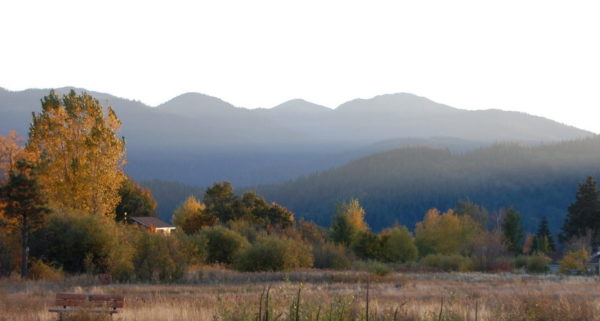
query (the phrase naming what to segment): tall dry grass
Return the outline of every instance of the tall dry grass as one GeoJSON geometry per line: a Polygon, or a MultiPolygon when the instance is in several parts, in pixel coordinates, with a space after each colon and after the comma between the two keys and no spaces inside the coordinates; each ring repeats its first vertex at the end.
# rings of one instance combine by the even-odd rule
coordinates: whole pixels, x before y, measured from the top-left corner
{"type": "MultiPolygon", "coordinates": [[[[339,321],[398,321],[407,320],[430,321],[452,320],[549,321],[577,321],[600,320],[600,282],[593,278],[546,276],[441,273],[437,274],[392,274],[380,276],[356,272],[301,271],[290,273],[239,273],[218,269],[195,271],[182,284],[120,284],[102,285],[92,277],[84,276],[70,278],[60,281],[21,281],[17,279],[0,279],[0,321],[15,321],[58,320],[57,315],[46,311],[52,306],[55,293],[64,292],[122,294],[126,296],[126,307],[121,314],[114,316],[112,320],[145,321],[339,321]]],[[[99,315],[71,315],[74,321],[98,320],[99,315]]]]}

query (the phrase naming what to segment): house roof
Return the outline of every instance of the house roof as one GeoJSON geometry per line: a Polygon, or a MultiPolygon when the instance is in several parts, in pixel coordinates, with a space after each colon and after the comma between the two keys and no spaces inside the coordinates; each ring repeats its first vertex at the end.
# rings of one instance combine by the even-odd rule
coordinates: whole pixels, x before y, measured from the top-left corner
{"type": "Polygon", "coordinates": [[[146,227],[150,227],[153,226],[156,228],[175,228],[175,226],[174,226],[154,217],[131,217],[130,219],[137,223],[146,227]]]}

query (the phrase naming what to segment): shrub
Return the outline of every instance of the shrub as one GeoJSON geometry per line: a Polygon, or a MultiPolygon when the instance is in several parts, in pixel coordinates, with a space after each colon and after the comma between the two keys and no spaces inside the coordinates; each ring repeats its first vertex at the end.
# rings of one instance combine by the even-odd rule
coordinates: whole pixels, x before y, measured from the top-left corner
{"type": "Polygon", "coordinates": [[[248,247],[249,244],[246,238],[238,233],[223,226],[213,226],[215,227],[206,228],[201,231],[201,236],[205,238],[206,240],[208,255],[207,259],[208,263],[221,263],[230,264],[233,262],[234,258],[239,252],[248,247]]]}
{"type": "Polygon", "coordinates": [[[544,273],[549,271],[549,265],[551,261],[552,260],[548,257],[542,254],[537,254],[529,257],[526,268],[529,273],[544,273]]]}
{"type": "Polygon", "coordinates": [[[402,263],[415,260],[418,256],[418,251],[415,245],[413,236],[412,235],[405,226],[397,226],[382,232],[380,237],[382,245],[381,258],[382,260],[387,262],[402,263]]]}
{"type": "Polygon", "coordinates": [[[144,281],[172,281],[180,279],[183,276],[186,269],[186,261],[183,255],[181,255],[181,251],[178,240],[173,237],[159,233],[154,233],[143,231],[139,231],[137,236],[136,245],[136,250],[134,261],[137,279],[144,281]]]}
{"type": "Polygon", "coordinates": [[[108,218],[103,216],[77,212],[68,213],[54,213],[49,216],[47,225],[36,233],[32,240],[32,256],[37,257],[47,262],[54,262],[63,268],[66,272],[109,273],[116,279],[121,280],[129,278],[134,270],[132,261],[135,250],[128,238],[128,229],[108,218]]]}
{"type": "Polygon", "coordinates": [[[443,271],[459,271],[463,272],[472,270],[473,264],[472,260],[470,258],[459,255],[449,255],[435,254],[430,254],[421,260],[421,266],[437,269],[443,271]]]}
{"type": "Polygon", "coordinates": [[[36,280],[52,280],[54,281],[59,280],[63,280],[64,276],[62,269],[52,267],[51,265],[47,264],[40,260],[32,260],[31,265],[29,269],[29,277],[36,280]]]}
{"type": "Polygon", "coordinates": [[[351,247],[354,253],[359,257],[363,259],[372,260],[380,260],[383,254],[382,242],[379,237],[375,234],[369,231],[357,232],[351,243],[351,247]]]}
{"type": "Polygon", "coordinates": [[[313,246],[314,267],[322,269],[330,269],[341,270],[351,268],[352,262],[349,256],[347,248],[340,244],[325,242],[313,246]]]}
{"type": "Polygon", "coordinates": [[[512,264],[514,268],[521,269],[525,269],[529,273],[546,273],[549,269],[549,264],[552,260],[550,258],[542,254],[536,254],[531,256],[522,255],[518,256],[514,259],[512,264]]]}
{"type": "Polygon", "coordinates": [[[516,269],[523,269],[527,267],[528,261],[528,256],[524,255],[520,255],[516,257],[515,257],[512,262],[512,266],[516,269]]]}
{"type": "Polygon", "coordinates": [[[579,250],[568,252],[563,258],[560,262],[560,273],[571,273],[573,272],[578,273],[585,273],[586,271],[587,260],[589,259],[589,253],[587,249],[584,248],[579,250]]]}
{"type": "Polygon", "coordinates": [[[176,237],[179,243],[181,253],[185,259],[188,264],[195,265],[200,265],[206,263],[208,255],[207,242],[206,238],[201,234],[199,233],[191,235],[186,234],[180,231],[175,231],[172,235],[176,237]]]}
{"type": "Polygon", "coordinates": [[[3,233],[0,233],[0,276],[9,276],[11,272],[15,270],[19,252],[20,248],[19,240],[16,236],[16,233],[6,233],[8,229],[4,227],[3,233]]]}
{"type": "Polygon", "coordinates": [[[480,271],[510,271],[511,267],[512,256],[508,251],[504,243],[502,234],[497,231],[491,232],[481,231],[473,240],[468,249],[469,255],[473,261],[475,270],[480,271]]]}
{"type": "Polygon", "coordinates": [[[384,276],[392,272],[393,272],[393,267],[388,264],[376,261],[358,261],[353,264],[353,270],[365,271],[374,274],[378,276],[384,276]]]}
{"type": "Polygon", "coordinates": [[[256,243],[246,249],[237,257],[235,266],[237,270],[246,271],[281,271],[304,267],[311,267],[313,264],[313,258],[310,246],[301,241],[287,238],[280,237],[275,235],[263,236],[257,243],[256,243]]]}

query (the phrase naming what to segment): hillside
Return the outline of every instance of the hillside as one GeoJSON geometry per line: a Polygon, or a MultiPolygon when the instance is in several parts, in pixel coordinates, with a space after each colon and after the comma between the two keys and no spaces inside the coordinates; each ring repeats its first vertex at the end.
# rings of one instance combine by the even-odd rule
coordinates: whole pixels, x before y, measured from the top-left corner
{"type": "MultiPolygon", "coordinates": [[[[174,98],[156,107],[151,107],[137,101],[120,98],[108,94],[90,91],[103,105],[112,105],[123,123],[121,134],[126,138],[128,153],[127,171],[134,179],[177,181],[196,186],[206,186],[216,181],[229,180],[237,186],[246,186],[276,183],[341,165],[350,160],[384,150],[417,144],[460,151],[501,141],[515,141],[527,143],[550,142],[589,136],[591,133],[547,119],[520,113],[495,110],[467,111],[440,104],[425,98],[409,94],[382,95],[369,99],[355,99],[332,109],[297,98],[269,109],[247,109],[234,106],[218,98],[196,93],[187,93],[174,98]]],[[[49,93],[48,89],[34,89],[12,92],[0,88],[0,134],[16,128],[25,137],[32,112],[40,110],[40,98],[49,93]]],[[[65,93],[72,88],[59,88],[58,93],[65,93]]]]}
{"type": "Polygon", "coordinates": [[[454,207],[459,200],[469,199],[492,210],[513,205],[524,215],[524,224],[531,232],[537,225],[539,218],[546,215],[555,231],[561,226],[567,208],[574,198],[577,186],[588,174],[600,178],[600,135],[591,138],[531,147],[515,144],[498,144],[458,154],[445,149],[422,147],[410,147],[379,153],[353,161],[340,167],[281,184],[259,187],[258,191],[270,199],[291,208],[297,215],[327,225],[337,202],[357,197],[367,212],[367,221],[375,230],[389,225],[397,221],[410,226],[421,220],[426,210],[433,207],[443,210],[454,207]]]}

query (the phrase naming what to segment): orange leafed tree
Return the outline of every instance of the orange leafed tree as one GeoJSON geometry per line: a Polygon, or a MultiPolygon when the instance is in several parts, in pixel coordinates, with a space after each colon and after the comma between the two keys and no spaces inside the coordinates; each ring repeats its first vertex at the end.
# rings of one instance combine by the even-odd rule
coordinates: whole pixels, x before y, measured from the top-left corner
{"type": "Polygon", "coordinates": [[[117,136],[121,123],[111,107],[104,109],[97,100],[85,93],[79,95],[73,90],[68,94],[60,97],[53,91],[42,99],[42,112],[33,114],[33,122],[30,128],[27,148],[39,161],[37,168],[40,182],[52,205],[56,207],[82,210],[86,212],[113,217],[119,198],[118,190],[125,177],[123,172],[125,149],[124,139],[117,136]]]}

